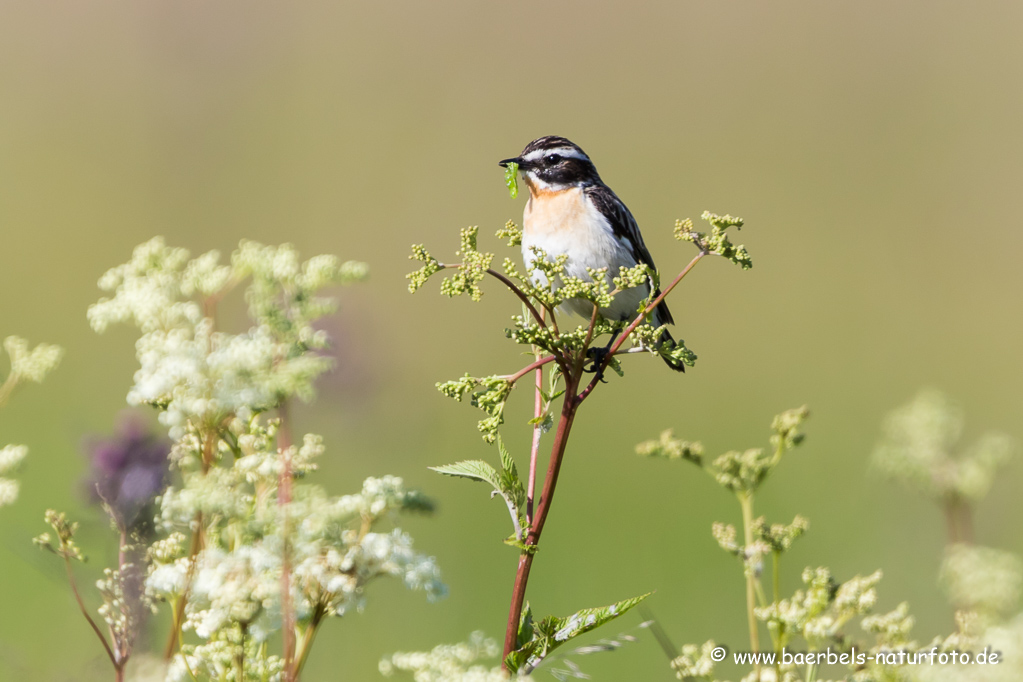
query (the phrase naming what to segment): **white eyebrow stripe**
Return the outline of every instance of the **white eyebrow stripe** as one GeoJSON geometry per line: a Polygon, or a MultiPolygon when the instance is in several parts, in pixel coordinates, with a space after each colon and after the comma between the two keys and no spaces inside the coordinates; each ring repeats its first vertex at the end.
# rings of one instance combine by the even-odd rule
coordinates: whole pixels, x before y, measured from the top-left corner
{"type": "Polygon", "coordinates": [[[558,147],[560,148],[536,150],[524,156],[523,159],[531,162],[536,161],[542,157],[556,154],[566,158],[572,158],[589,161],[589,157],[577,149],[569,147],[558,147]]]}

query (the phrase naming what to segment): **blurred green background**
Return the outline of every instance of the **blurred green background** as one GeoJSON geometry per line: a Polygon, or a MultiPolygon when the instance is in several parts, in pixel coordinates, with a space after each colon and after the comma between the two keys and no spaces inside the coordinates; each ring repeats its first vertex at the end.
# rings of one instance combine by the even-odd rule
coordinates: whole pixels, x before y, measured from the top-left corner
{"type": "MultiPolygon", "coordinates": [[[[477,223],[485,235],[521,213],[523,199],[509,200],[496,163],[542,134],[564,134],[588,150],[606,180],[630,206],[663,273],[675,273],[693,254],[670,237],[674,219],[711,211],[741,215],[755,268],[747,273],[718,260],[702,263],[671,300],[678,332],[701,359],[682,377],[649,358],[628,358],[627,377],[601,389],[580,415],[528,595],[539,612],[563,614],[657,589],[648,603],[677,644],[713,638],[740,650],[746,641],[742,571],[709,536],[712,520],[739,521],[735,502],[691,467],[637,459],[632,446],[668,427],[715,452],[764,444],[772,414],[807,402],[813,410],[808,440],[767,485],[756,510],[779,522],[801,513],[811,518],[811,533],[792,550],[785,590],[795,589],[803,565],[829,565],[840,580],[883,567],[879,609],[910,601],[922,641],[951,629],[953,617],[935,580],[945,537],[940,515],[930,504],[870,475],[867,464],[884,414],[928,385],[944,389],[966,405],[969,439],[995,427],[1023,440],[1020,189],[1023,166],[1023,4],[952,1],[564,3],[246,1],[2,0],[0,9],[0,332],[65,346],[65,362],[43,385],[23,388],[0,416],[0,443],[28,443],[21,500],[0,512],[0,680],[109,680],[108,664],[74,605],[56,562],[30,546],[48,506],[82,518],[91,577],[113,554],[112,539],[81,493],[83,434],[111,431],[136,367],[130,330],[93,335],[85,320],[100,275],[154,234],[194,251],[231,250],[241,238],[294,243],[307,255],[326,252],[371,263],[371,282],[344,291],[335,327],[342,364],[314,406],[295,411],[298,429],[323,433],[329,448],[318,480],[335,493],[354,491],[366,475],[398,474],[440,501],[436,517],[406,523],[421,550],[437,555],[452,595],[434,606],[393,582],[374,585],[365,614],[328,624],[314,650],[305,679],[373,680],[381,655],[462,640],[473,628],[501,636],[517,557],[499,541],[508,533],[506,511],[480,487],[431,474],[425,466],[494,455],[477,436],[475,409],[440,397],[433,383],[463,373],[514,372],[523,360],[501,331],[519,305],[493,285],[481,305],[405,290],[408,244],[423,241],[438,255],[454,252],[458,228],[477,223]]],[[[976,515],[979,542],[1020,552],[1022,466],[1010,466],[976,515]]],[[[596,679],[672,680],[662,651],[645,635],[622,651],[577,660],[596,679]]],[[[530,398],[521,395],[504,430],[522,459],[530,398]]]]}

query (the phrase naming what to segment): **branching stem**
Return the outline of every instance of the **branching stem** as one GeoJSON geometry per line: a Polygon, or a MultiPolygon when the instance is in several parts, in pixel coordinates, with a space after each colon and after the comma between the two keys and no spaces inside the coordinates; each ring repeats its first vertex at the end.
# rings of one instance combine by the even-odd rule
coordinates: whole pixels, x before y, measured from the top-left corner
{"type": "Polygon", "coordinates": [[[106,638],[94,620],[89,613],[80,595],[71,565],[70,557],[62,553],[69,582],[73,594],[82,614],[102,644],[111,662],[120,677],[123,665],[111,648],[106,638]]]}
{"type": "MultiPolygon", "coordinates": [[[[549,512],[568,440],[578,406],[576,395],[578,388],[578,378],[573,375],[567,375],[565,393],[560,417],[552,446],[551,455],[542,493],[536,509],[536,515],[527,533],[525,542],[527,546],[537,547],[549,512]]],[[[517,647],[517,635],[530,571],[535,554],[533,551],[522,551],[520,557],[515,579],[504,643],[504,659],[517,647]]]]}
{"type": "MultiPolygon", "coordinates": [[[[529,576],[534,558],[550,508],[574,419],[579,406],[598,384],[602,372],[629,336],[708,252],[702,249],[662,293],[653,299],[612,345],[597,367],[593,380],[580,392],[580,381],[588,347],[592,340],[600,310],[595,305],[585,339],[578,358],[569,366],[568,358],[555,354],[540,358],[505,379],[513,383],[533,370],[537,372],[537,396],[534,413],[540,415],[540,372],[543,365],[556,360],[562,369],[566,383],[561,412],[541,496],[533,514],[533,493],[535,481],[535,459],[538,447],[538,439],[535,431],[531,459],[527,514],[528,526],[524,543],[529,548],[521,553],[516,573],[504,642],[504,659],[518,647],[518,632],[529,576]]],[[[523,292],[505,277],[488,270],[520,297],[540,324],[547,325],[523,292]]],[[[753,587],[749,584],[750,613],[752,618],[753,587]]],[[[752,532],[751,524],[747,524],[747,533],[752,532]]],[[[501,663],[507,670],[507,662],[501,663]]],[[[757,643],[753,650],[760,649],[757,643]]]]}
{"type": "Polygon", "coordinates": [[[176,600],[172,612],[172,626],[165,646],[164,655],[165,661],[170,661],[181,646],[181,635],[184,618],[184,613],[196,567],[198,554],[201,550],[202,546],[203,518],[201,512],[197,512],[194,521],[195,526],[190,543],[189,554],[189,566],[183,591],[176,600]]]}
{"type": "MultiPolygon", "coordinates": [[[[527,308],[531,314],[541,326],[546,327],[543,317],[534,305],[527,294],[506,276],[491,268],[484,271],[489,275],[497,279],[501,282],[514,294],[518,297],[527,308]]],[[[448,264],[438,263],[438,269],[459,269],[465,266],[462,263],[454,264],[448,264]]]]}
{"type": "Polygon", "coordinates": [[[540,371],[543,366],[553,361],[559,360],[555,355],[549,355],[538,359],[513,374],[502,377],[510,383],[513,384],[527,374],[534,370],[540,371]]]}
{"type": "Polygon", "coordinates": [[[702,249],[663,291],[648,304],[644,309],[625,329],[614,343],[597,368],[594,377],[577,398],[580,403],[585,400],[598,384],[603,371],[607,366],[612,358],[631,334],[681,281],[703,257],[710,253],[702,249]]]}
{"type": "Polygon", "coordinates": [[[310,624],[304,633],[294,663],[294,669],[292,673],[292,679],[298,680],[307,659],[319,627],[323,618],[326,614],[326,608],[322,605],[318,604],[314,611],[310,624]]]}

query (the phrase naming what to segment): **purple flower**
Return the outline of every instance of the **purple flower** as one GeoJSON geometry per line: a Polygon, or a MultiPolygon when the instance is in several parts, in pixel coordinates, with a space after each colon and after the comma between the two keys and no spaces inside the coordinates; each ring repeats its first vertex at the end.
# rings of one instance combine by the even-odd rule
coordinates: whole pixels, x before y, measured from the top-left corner
{"type": "Polygon", "coordinates": [[[123,412],[119,418],[115,435],[108,437],[96,436],[86,437],[84,449],[90,462],[90,470],[85,482],[91,498],[95,502],[108,504],[116,520],[125,530],[141,530],[136,527],[150,521],[141,514],[165,488],[168,475],[168,457],[172,444],[166,437],[153,432],[143,417],[135,412],[123,412]]]}

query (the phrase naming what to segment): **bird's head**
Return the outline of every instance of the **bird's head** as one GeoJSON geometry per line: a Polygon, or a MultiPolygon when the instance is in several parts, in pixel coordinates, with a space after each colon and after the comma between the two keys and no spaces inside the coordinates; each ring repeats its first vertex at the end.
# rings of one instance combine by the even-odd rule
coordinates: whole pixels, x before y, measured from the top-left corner
{"type": "Polygon", "coordinates": [[[600,178],[592,162],[579,146],[565,138],[556,136],[545,136],[530,142],[523,150],[519,156],[500,161],[499,165],[505,167],[512,162],[517,164],[532,195],[544,193],[556,193],[573,187],[600,182],[600,178]]]}

